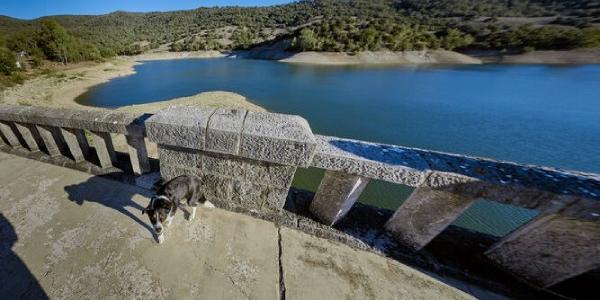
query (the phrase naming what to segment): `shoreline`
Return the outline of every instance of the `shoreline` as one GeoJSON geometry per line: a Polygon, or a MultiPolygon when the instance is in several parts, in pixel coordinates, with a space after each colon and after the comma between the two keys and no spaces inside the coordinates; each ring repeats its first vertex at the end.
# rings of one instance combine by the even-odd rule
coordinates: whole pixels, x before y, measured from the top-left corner
{"type": "MultiPolygon", "coordinates": [[[[495,52],[472,53],[471,56],[457,52],[441,50],[394,52],[389,51],[363,52],[352,55],[347,53],[315,52],[290,53],[269,49],[255,50],[234,52],[206,51],[182,52],[153,52],[132,56],[120,56],[101,63],[83,63],[56,68],[53,72],[30,79],[22,84],[0,91],[0,103],[43,106],[73,107],[91,109],[107,109],[78,103],[76,99],[93,87],[119,77],[135,74],[135,66],[147,61],[198,58],[213,58],[236,57],[246,59],[263,59],[279,61],[283,63],[330,66],[360,65],[371,66],[465,64],[554,64],[558,65],[581,64],[600,64],[600,49],[579,49],[567,51],[537,51],[521,54],[505,55],[495,52]]],[[[242,103],[237,94],[229,93],[229,97],[224,94],[220,95],[220,99],[234,99],[231,103],[242,103]]],[[[198,103],[207,102],[207,98],[200,97],[198,103]]],[[[194,104],[187,96],[185,103],[194,104]]],[[[244,98],[251,108],[254,104],[244,98]]]]}
{"type": "Polygon", "coordinates": [[[526,53],[518,54],[483,53],[481,56],[473,56],[481,59],[484,63],[509,64],[537,64],[560,65],[598,64],[600,64],[600,49],[573,49],[575,50],[562,51],[554,50],[534,51],[526,53]]]}
{"type": "MultiPolygon", "coordinates": [[[[209,58],[224,57],[224,54],[215,51],[210,53],[202,52],[174,53],[169,52],[163,53],[150,53],[134,56],[119,56],[104,62],[96,63],[87,62],[55,68],[49,74],[43,74],[27,80],[22,84],[0,91],[0,104],[43,106],[74,108],[93,110],[110,110],[112,109],[82,104],[76,101],[78,97],[94,87],[120,77],[136,74],[134,67],[146,61],[194,58],[209,58]]],[[[265,110],[251,102],[243,96],[235,93],[223,91],[209,91],[186,97],[175,98],[157,102],[137,105],[131,105],[115,108],[123,111],[125,107],[131,107],[132,111],[137,111],[142,107],[153,109],[161,106],[161,103],[194,105],[206,105],[216,107],[241,107],[257,111],[265,110]],[[223,105],[219,106],[219,100],[223,105]]]]}

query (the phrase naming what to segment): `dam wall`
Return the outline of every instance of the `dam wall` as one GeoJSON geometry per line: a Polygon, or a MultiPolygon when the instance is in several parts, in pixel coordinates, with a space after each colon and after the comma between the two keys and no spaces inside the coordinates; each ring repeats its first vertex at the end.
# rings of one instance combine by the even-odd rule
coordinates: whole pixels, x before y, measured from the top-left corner
{"type": "Polygon", "coordinates": [[[485,249],[485,256],[503,269],[541,288],[550,288],[565,281],[600,268],[600,175],[467,156],[314,134],[306,120],[298,116],[242,110],[178,106],[166,108],[154,114],[134,115],[122,112],[0,105],[0,150],[100,175],[115,174],[135,182],[157,172],[165,181],[185,173],[199,176],[203,181],[206,197],[218,207],[255,214],[282,215],[291,213],[285,208],[289,201],[291,183],[298,168],[312,167],[325,170],[325,174],[307,207],[311,217],[326,226],[335,226],[347,219],[361,193],[373,179],[415,188],[413,193],[382,225],[381,229],[392,236],[403,247],[417,253],[433,241],[476,200],[483,199],[538,211],[538,215],[520,228],[508,234],[485,249]],[[115,151],[115,136],[125,136],[127,152],[115,151]],[[148,157],[149,144],[156,144],[159,159],[148,157]]]}

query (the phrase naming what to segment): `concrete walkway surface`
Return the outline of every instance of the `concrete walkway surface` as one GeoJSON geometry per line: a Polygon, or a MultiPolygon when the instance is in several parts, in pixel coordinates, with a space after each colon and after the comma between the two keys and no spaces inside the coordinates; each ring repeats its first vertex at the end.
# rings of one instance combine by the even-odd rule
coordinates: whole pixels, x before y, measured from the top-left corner
{"type": "Polygon", "coordinates": [[[171,226],[166,229],[166,242],[160,245],[153,240],[147,218],[140,210],[147,205],[150,192],[144,189],[76,171],[0,153],[0,294],[2,299],[279,299],[419,299],[468,299],[472,297],[407,266],[386,258],[286,228],[278,228],[273,223],[218,209],[200,208],[195,220],[187,221],[180,212],[171,226]]]}

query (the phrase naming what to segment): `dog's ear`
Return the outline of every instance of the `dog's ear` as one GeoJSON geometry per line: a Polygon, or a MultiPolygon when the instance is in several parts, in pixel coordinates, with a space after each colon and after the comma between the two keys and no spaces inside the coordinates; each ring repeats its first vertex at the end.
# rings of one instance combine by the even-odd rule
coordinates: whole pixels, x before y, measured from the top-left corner
{"type": "Polygon", "coordinates": [[[156,192],[157,191],[163,186],[165,182],[164,178],[160,177],[154,184],[153,183],[152,190],[156,192]]]}
{"type": "Polygon", "coordinates": [[[142,215],[153,209],[154,209],[155,199],[153,196],[150,200],[150,202],[147,207],[142,210],[142,215]]]}

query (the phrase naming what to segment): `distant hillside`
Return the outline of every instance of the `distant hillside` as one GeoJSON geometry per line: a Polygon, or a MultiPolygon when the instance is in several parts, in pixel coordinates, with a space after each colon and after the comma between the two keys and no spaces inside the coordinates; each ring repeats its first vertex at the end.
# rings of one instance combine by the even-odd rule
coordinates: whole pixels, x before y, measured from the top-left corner
{"type": "Polygon", "coordinates": [[[416,50],[428,48],[459,49],[469,48],[523,51],[533,49],[566,49],[599,45],[600,35],[597,28],[600,21],[600,0],[314,0],[267,7],[236,7],[202,8],[172,12],[140,13],[117,12],[99,16],[52,16],[29,21],[0,16],[0,46],[4,45],[13,51],[35,52],[37,41],[30,41],[39,29],[41,21],[53,20],[59,23],[83,45],[93,45],[103,57],[121,54],[130,55],[161,47],[174,51],[246,49],[265,42],[289,39],[290,50],[337,51],[352,52],[370,50],[416,50]]]}

